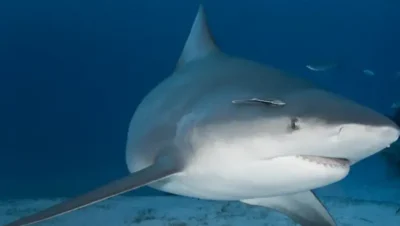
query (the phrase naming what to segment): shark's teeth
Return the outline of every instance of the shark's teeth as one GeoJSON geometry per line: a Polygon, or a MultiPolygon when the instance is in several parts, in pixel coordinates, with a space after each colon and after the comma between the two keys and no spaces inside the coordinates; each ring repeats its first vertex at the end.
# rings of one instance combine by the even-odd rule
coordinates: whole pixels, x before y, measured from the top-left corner
{"type": "Polygon", "coordinates": [[[303,155],[299,156],[295,156],[301,158],[310,162],[320,164],[329,167],[348,167],[350,163],[350,161],[346,159],[340,158],[321,157],[317,156],[308,156],[303,155]]]}

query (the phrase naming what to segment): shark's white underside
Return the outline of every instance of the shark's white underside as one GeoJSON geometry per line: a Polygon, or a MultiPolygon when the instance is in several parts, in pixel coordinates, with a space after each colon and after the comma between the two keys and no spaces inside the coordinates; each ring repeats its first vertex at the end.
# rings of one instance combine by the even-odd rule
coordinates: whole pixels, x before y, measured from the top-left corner
{"type": "Polygon", "coordinates": [[[226,158],[214,156],[209,156],[210,158],[199,160],[198,164],[193,164],[184,171],[176,174],[161,181],[150,184],[151,187],[159,189],[166,192],[193,197],[216,200],[238,200],[254,198],[267,197],[287,194],[295,192],[305,191],[338,181],[348,174],[350,166],[346,160],[340,160],[309,156],[287,156],[270,159],[261,160],[247,159],[241,156],[230,155],[229,162],[226,158]],[[205,165],[209,166],[207,168],[201,167],[205,165]]]}

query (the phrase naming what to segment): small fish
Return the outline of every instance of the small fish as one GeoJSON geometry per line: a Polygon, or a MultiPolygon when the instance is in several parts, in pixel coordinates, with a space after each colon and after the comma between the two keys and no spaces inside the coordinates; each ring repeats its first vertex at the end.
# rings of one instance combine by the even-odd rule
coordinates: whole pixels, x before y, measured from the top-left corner
{"type": "Polygon", "coordinates": [[[309,70],[318,72],[325,71],[335,68],[338,65],[334,64],[330,64],[326,65],[306,65],[306,68],[310,69],[309,70]]]}
{"type": "Polygon", "coordinates": [[[363,72],[365,75],[371,76],[375,76],[375,74],[372,70],[366,69],[364,69],[363,72]]]}

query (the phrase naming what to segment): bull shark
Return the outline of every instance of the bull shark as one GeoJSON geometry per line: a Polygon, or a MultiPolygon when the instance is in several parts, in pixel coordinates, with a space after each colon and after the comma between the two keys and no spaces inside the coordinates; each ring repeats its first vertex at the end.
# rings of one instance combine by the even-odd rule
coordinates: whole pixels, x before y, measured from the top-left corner
{"type": "Polygon", "coordinates": [[[127,134],[126,159],[129,175],[90,192],[7,224],[6,226],[16,226],[29,225],[67,213],[146,185],[162,191],[178,195],[203,199],[238,201],[251,205],[260,206],[279,211],[303,226],[331,226],[337,224],[312,190],[337,182],[348,175],[350,166],[384,149],[397,140],[400,134],[399,128],[388,118],[370,109],[345,98],[322,89],[307,81],[266,65],[226,54],[216,45],[208,27],[203,7],[201,4],[173,74],[157,85],[142,101],[132,117],[127,134]]]}

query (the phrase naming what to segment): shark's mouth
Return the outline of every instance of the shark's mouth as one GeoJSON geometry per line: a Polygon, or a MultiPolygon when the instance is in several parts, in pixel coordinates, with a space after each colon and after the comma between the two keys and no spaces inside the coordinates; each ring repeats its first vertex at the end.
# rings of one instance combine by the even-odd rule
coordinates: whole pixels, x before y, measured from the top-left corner
{"type": "Polygon", "coordinates": [[[342,158],[325,157],[319,156],[318,156],[299,155],[295,157],[297,157],[308,161],[314,163],[320,164],[331,167],[347,167],[350,165],[350,161],[348,159],[342,158]]]}

